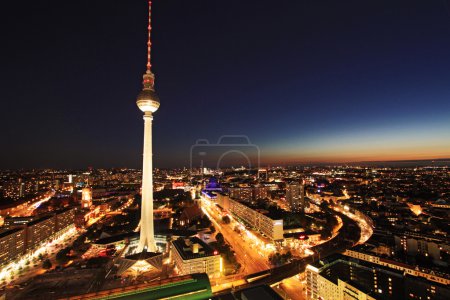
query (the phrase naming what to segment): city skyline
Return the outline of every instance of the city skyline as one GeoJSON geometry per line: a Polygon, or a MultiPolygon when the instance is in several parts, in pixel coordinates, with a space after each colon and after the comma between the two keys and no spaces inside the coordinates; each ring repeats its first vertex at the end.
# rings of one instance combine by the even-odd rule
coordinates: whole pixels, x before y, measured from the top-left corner
{"type": "MultiPolygon", "coordinates": [[[[450,19],[445,2],[425,3],[418,1],[363,3],[314,3],[282,1],[276,5],[268,1],[215,3],[171,1],[156,1],[154,20],[156,89],[166,103],[158,114],[154,131],[155,167],[189,167],[189,150],[198,138],[207,138],[214,143],[222,134],[246,134],[261,150],[262,164],[439,159],[450,157],[450,91],[448,87],[450,76],[449,39],[450,19]]],[[[8,114],[1,119],[8,145],[1,148],[1,168],[34,168],[139,167],[142,130],[132,97],[141,84],[135,74],[140,73],[145,59],[145,1],[118,3],[81,1],[75,6],[54,1],[24,6],[9,3],[5,20],[11,25],[4,35],[6,42],[2,52],[6,59],[2,67],[3,99],[9,103],[8,114]]]]}
{"type": "Polygon", "coordinates": [[[450,0],[433,3],[415,0],[344,1],[211,1],[203,0],[79,1],[75,3],[49,0],[5,5],[1,77],[5,113],[0,122],[4,132],[0,166],[0,299],[16,300],[91,299],[276,300],[343,300],[450,299],[450,85],[450,0]]]}

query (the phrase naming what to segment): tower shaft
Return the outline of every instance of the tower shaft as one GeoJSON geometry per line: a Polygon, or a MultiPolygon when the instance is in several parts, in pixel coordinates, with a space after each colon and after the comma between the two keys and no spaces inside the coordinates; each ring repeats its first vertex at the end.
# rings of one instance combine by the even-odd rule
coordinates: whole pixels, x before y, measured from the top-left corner
{"type": "Polygon", "coordinates": [[[149,252],[156,252],[156,244],[154,236],[153,204],[153,178],[152,155],[153,157],[152,148],[152,125],[153,117],[151,113],[147,112],[144,116],[144,145],[143,150],[142,189],[141,216],[140,239],[138,249],[141,253],[145,248],[149,252]]]}

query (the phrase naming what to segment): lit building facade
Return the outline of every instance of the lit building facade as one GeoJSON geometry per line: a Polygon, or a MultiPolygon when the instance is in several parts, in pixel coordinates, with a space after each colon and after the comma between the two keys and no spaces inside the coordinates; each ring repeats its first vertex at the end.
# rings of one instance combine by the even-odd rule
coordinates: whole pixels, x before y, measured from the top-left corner
{"type": "Polygon", "coordinates": [[[250,202],[255,201],[259,199],[266,199],[268,196],[268,188],[264,186],[254,186],[252,187],[232,187],[228,188],[228,191],[232,199],[248,202],[250,202]]]}
{"type": "Polygon", "coordinates": [[[25,235],[26,233],[24,228],[16,228],[0,233],[0,266],[7,264],[14,260],[25,253],[26,249],[25,240],[26,242],[25,235]]]}
{"type": "Polygon", "coordinates": [[[36,217],[21,225],[16,225],[15,228],[0,233],[0,265],[7,264],[19,258],[28,252],[33,252],[41,245],[58,237],[69,229],[74,225],[75,217],[75,208],[68,208],[54,214],[41,217],[36,217]]]}
{"type": "Polygon", "coordinates": [[[441,261],[441,248],[449,250],[449,243],[443,240],[425,236],[404,234],[405,235],[395,235],[394,237],[396,250],[402,250],[411,256],[416,256],[414,255],[420,254],[431,257],[435,261],[441,261]]]}
{"type": "Polygon", "coordinates": [[[223,266],[223,262],[219,253],[197,237],[193,237],[191,238],[182,238],[172,241],[172,258],[176,267],[177,272],[181,275],[200,273],[205,273],[211,277],[220,276],[223,266]]]}
{"type": "Polygon", "coordinates": [[[308,299],[321,299],[325,300],[344,299],[428,299],[449,299],[450,295],[450,290],[447,285],[429,281],[424,278],[414,277],[399,270],[365,261],[352,258],[347,256],[338,255],[308,266],[306,269],[307,293],[308,299]]]}
{"type": "Polygon", "coordinates": [[[46,216],[35,220],[27,224],[26,232],[27,238],[27,249],[33,249],[39,246],[48,240],[56,231],[55,216],[46,216]]]}
{"type": "Polygon", "coordinates": [[[300,211],[304,211],[305,205],[305,198],[304,185],[301,183],[294,183],[292,184],[288,184],[286,187],[286,201],[288,204],[291,210],[295,212],[300,211]]]}
{"type": "Polygon", "coordinates": [[[88,187],[86,187],[82,189],[81,207],[87,209],[89,209],[92,205],[92,188],[88,187]]]}
{"type": "Polygon", "coordinates": [[[373,253],[366,253],[362,251],[357,251],[357,249],[349,249],[344,252],[344,255],[360,260],[368,262],[403,272],[403,273],[413,277],[421,277],[429,281],[434,282],[445,285],[450,285],[450,278],[443,274],[439,274],[435,272],[430,271],[426,272],[425,269],[418,269],[412,266],[402,263],[383,257],[381,257],[373,253]]]}
{"type": "Polygon", "coordinates": [[[253,200],[252,193],[252,188],[250,187],[234,187],[228,189],[229,191],[230,197],[237,200],[249,202],[253,200]]]}
{"type": "Polygon", "coordinates": [[[76,209],[72,208],[67,208],[62,210],[55,215],[55,223],[56,223],[55,227],[56,227],[55,231],[58,232],[74,224],[75,220],[76,209]]]}
{"type": "Polygon", "coordinates": [[[283,222],[282,218],[272,218],[268,215],[266,211],[254,209],[250,207],[245,204],[230,198],[231,197],[227,195],[219,194],[217,196],[217,203],[223,208],[227,210],[245,223],[266,236],[273,241],[283,240],[283,236],[284,232],[283,227],[283,222]]]}

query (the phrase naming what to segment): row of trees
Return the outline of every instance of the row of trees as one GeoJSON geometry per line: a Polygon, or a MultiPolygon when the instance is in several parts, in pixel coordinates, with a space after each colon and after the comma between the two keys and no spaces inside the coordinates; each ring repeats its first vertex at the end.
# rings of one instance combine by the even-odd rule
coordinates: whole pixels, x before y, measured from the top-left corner
{"type": "Polygon", "coordinates": [[[275,253],[270,255],[269,258],[269,262],[274,266],[280,266],[285,264],[289,262],[292,257],[292,253],[289,251],[285,252],[287,253],[281,254],[278,252],[275,253]]]}
{"type": "Polygon", "coordinates": [[[214,246],[220,252],[222,256],[225,260],[226,265],[230,267],[231,268],[226,269],[226,275],[230,274],[235,273],[241,268],[241,265],[237,260],[234,252],[229,244],[227,244],[222,233],[218,232],[216,236],[216,242],[214,246]]]}

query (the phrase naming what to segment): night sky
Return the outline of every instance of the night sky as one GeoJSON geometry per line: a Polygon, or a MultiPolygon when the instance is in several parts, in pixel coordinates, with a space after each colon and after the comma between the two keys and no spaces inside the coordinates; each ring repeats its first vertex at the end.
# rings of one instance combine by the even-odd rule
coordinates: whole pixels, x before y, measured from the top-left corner
{"type": "MultiPolygon", "coordinates": [[[[154,158],[157,167],[189,166],[189,149],[198,138],[206,138],[214,143],[223,134],[243,134],[260,147],[263,163],[416,159],[450,157],[450,0],[378,0],[374,1],[268,0],[153,0],[153,70],[156,76],[156,89],[162,105],[154,117],[154,158]]],[[[2,4],[0,58],[1,115],[0,168],[41,168],[140,167],[142,158],[143,123],[142,114],[135,104],[146,62],[146,30],[147,2],[143,0],[109,0],[43,1],[9,1],[2,4]]]]}

